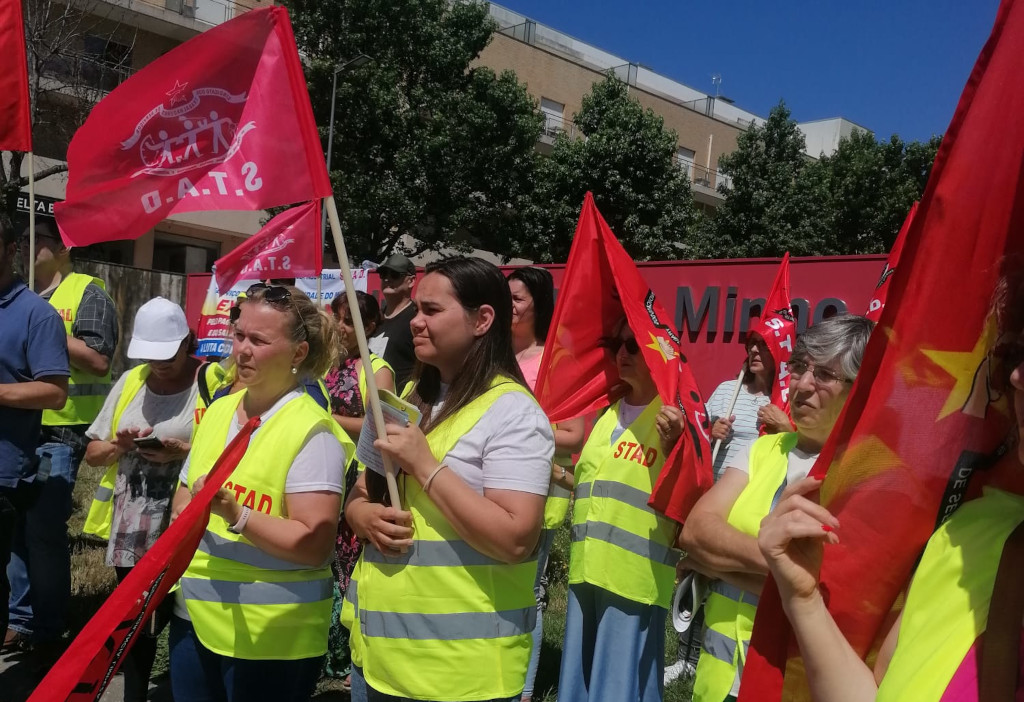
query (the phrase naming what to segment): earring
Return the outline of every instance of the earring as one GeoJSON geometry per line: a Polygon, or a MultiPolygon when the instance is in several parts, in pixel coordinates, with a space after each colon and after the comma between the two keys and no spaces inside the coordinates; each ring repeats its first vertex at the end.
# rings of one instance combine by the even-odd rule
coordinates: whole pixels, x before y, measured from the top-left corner
{"type": "Polygon", "coordinates": [[[294,367],[291,368],[291,372],[293,375],[297,374],[297,369],[294,367]]]}

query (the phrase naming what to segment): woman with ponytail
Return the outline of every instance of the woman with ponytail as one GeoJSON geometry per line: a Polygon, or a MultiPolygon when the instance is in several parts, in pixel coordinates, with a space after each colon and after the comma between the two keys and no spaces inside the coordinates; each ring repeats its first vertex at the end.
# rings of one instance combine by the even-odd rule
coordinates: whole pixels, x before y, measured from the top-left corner
{"type": "Polygon", "coordinates": [[[331,560],[344,490],[344,468],[353,453],[352,442],[327,412],[302,390],[304,380],[321,377],[333,365],[338,350],[338,326],[295,288],[257,284],[248,290],[234,328],[234,355],[243,389],[211,404],[195,436],[174,503],[178,514],[198,490],[228,442],[250,421],[259,418],[243,458],[215,497],[207,530],[180,583],[170,635],[171,680],[175,699],[307,701],[314,691],[326,649],[332,606],[331,560]]]}
{"type": "Polygon", "coordinates": [[[387,439],[375,443],[400,468],[399,490],[403,504],[390,506],[372,499],[380,476],[369,469],[359,478],[346,507],[346,519],[366,545],[346,597],[355,611],[351,614],[353,659],[352,698],[357,702],[401,699],[478,701],[517,699],[523,689],[537,611],[533,588],[536,571],[536,550],[550,478],[554,443],[550,424],[526,387],[511,345],[512,302],[508,284],[496,266],[475,258],[453,258],[428,265],[416,292],[418,311],[411,324],[417,363],[410,399],[423,413],[421,425],[389,425],[387,439]]]}

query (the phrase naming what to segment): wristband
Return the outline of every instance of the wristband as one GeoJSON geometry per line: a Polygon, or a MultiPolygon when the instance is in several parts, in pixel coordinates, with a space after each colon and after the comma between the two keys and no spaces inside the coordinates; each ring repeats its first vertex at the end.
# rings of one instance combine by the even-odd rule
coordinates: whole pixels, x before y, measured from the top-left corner
{"type": "Polygon", "coordinates": [[[240,517],[236,523],[227,527],[228,531],[232,533],[241,535],[251,514],[251,508],[246,506],[242,508],[240,517]]]}
{"type": "Polygon", "coordinates": [[[425,494],[428,490],[432,482],[438,473],[445,468],[447,468],[447,464],[441,464],[432,472],[423,485],[423,491],[425,494]]]}

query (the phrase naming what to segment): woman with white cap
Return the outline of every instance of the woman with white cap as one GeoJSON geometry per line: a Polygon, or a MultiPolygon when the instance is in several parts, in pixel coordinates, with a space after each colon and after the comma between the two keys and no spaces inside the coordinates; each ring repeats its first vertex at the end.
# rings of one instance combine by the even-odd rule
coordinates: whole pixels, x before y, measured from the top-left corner
{"type": "MultiPolygon", "coordinates": [[[[112,501],[113,510],[106,563],[114,567],[120,583],[168,525],[172,497],[177,486],[179,472],[189,451],[197,393],[195,378],[200,362],[191,355],[194,340],[181,307],[165,298],[157,297],[144,304],[137,312],[127,357],[143,362],[121,376],[108,396],[99,414],[86,433],[90,439],[85,456],[86,463],[95,467],[117,466],[112,501]]],[[[156,632],[138,639],[124,662],[125,701],[145,700],[157,643],[156,632]]]]}

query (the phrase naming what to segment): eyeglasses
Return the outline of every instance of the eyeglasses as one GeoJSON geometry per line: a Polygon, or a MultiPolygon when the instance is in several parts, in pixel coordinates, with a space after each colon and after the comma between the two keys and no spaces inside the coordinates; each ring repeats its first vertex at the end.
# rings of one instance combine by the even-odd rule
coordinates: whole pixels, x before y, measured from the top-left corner
{"type": "Polygon", "coordinates": [[[788,365],[789,372],[796,378],[800,378],[810,369],[815,383],[822,387],[840,382],[848,382],[852,383],[853,379],[841,377],[834,372],[826,368],[814,364],[810,364],[803,360],[797,359],[790,361],[788,365]]]}
{"type": "Polygon", "coordinates": [[[640,350],[640,346],[634,337],[624,339],[618,338],[612,338],[604,340],[600,345],[608,350],[613,354],[617,354],[620,348],[625,347],[626,352],[630,355],[636,355],[640,350]]]}

